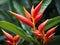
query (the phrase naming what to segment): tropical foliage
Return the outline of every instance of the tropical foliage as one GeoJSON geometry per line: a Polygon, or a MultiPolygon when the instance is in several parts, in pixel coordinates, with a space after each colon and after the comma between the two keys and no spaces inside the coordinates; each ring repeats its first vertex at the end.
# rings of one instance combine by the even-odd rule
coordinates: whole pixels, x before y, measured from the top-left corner
{"type": "Polygon", "coordinates": [[[60,37],[59,39],[60,35],[59,32],[60,26],[59,28],[60,22],[59,9],[58,11],[59,7],[60,6],[57,6],[58,5],[58,1],[56,0],[54,1],[56,1],[56,7],[55,9],[55,4],[54,6],[55,2],[52,0],[24,0],[26,1],[22,0],[17,0],[19,1],[15,0],[7,0],[3,1],[1,0],[1,5],[0,3],[1,7],[3,3],[4,4],[7,3],[9,5],[4,6],[7,8],[3,8],[3,7],[0,9],[0,34],[1,32],[0,37],[0,44],[3,45],[8,45],[6,44],[11,45],[60,45],[60,37]]]}

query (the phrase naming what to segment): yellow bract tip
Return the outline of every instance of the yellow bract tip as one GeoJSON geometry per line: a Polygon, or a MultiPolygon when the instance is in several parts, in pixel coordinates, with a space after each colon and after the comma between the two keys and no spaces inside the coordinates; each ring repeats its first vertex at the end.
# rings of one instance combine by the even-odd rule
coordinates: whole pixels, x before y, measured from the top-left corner
{"type": "Polygon", "coordinates": [[[14,14],[14,12],[10,11],[8,11],[12,14],[14,14]]]}
{"type": "Polygon", "coordinates": [[[22,8],[25,10],[25,7],[22,8]]]}
{"type": "Polygon", "coordinates": [[[6,31],[2,30],[3,33],[6,31]]]}
{"type": "Polygon", "coordinates": [[[47,22],[48,22],[48,18],[47,20],[44,21],[47,22]]]}
{"type": "Polygon", "coordinates": [[[58,25],[54,27],[55,28],[59,27],[58,26],[58,25]]]}
{"type": "Polygon", "coordinates": [[[48,20],[49,19],[45,20],[48,21],[48,20]]]}

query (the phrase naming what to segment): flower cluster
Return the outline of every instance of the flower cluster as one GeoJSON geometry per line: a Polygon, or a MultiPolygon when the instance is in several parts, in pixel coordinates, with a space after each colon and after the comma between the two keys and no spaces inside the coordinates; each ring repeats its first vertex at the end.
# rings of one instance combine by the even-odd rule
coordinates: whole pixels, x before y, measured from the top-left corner
{"type": "Polygon", "coordinates": [[[55,33],[54,32],[57,26],[50,29],[46,32],[46,35],[44,31],[43,31],[46,25],[48,20],[47,20],[45,21],[38,26],[38,30],[33,31],[33,32],[37,37],[41,39],[42,42],[43,40],[43,45],[47,45],[52,39],[53,38],[55,33]]]}
{"type": "Polygon", "coordinates": [[[19,20],[23,22],[33,28],[34,28],[36,23],[42,18],[43,12],[42,13],[38,13],[42,6],[42,2],[44,1],[41,1],[34,9],[34,6],[32,6],[31,11],[31,15],[24,7],[24,12],[26,16],[26,17],[23,16],[18,14],[11,11],[8,11],[11,13],[19,20]]]}
{"type": "Polygon", "coordinates": [[[14,37],[8,33],[3,30],[2,30],[4,34],[7,39],[3,41],[5,41],[8,45],[18,45],[18,44],[20,37],[19,35],[14,36],[14,37]]]}
{"type": "Polygon", "coordinates": [[[43,14],[44,11],[40,13],[39,10],[41,9],[43,0],[34,8],[34,6],[32,6],[31,11],[31,15],[24,7],[24,12],[26,17],[23,16],[18,14],[11,11],[8,11],[15,16],[18,20],[23,22],[34,29],[33,30],[34,35],[35,35],[41,39],[43,43],[43,45],[48,44],[54,36],[55,33],[54,32],[57,26],[52,28],[45,33],[43,32],[45,31],[43,31],[48,21],[48,20],[45,21],[38,26],[38,29],[35,28],[36,23],[42,18],[43,14]]]}

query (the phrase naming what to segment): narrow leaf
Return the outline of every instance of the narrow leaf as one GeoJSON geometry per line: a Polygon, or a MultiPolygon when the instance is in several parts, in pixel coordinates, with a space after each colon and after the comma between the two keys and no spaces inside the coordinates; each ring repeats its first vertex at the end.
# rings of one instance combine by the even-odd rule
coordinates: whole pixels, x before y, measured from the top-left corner
{"type": "Polygon", "coordinates": [[[49,19],[47,24],[44,30],[45,30],[45,31],[54,26],[59,24],[60,22],[60,16],[59,16],[49,19]]]}
{"type": "Polygon", "coordinates": [[[42,6],[40,10],[40,13],[45,11],[47,7],[51,2],[53,0],[43,0],[43,2],[42,6]]]}

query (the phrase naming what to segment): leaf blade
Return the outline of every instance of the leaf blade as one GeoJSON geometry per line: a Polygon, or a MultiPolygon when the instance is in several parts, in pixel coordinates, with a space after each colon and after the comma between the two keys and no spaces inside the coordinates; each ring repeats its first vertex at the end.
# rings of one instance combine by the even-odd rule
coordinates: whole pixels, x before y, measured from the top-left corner
{"type": "Polygon", "coordinates": [[[1,27],[10,31],[14,33],[19,35],[27,41],[29,42],[33,42],[39,45],[41,44],[37,41],[37,40],[33,38],[29,35],[26,34],[21,28],[16,26],[16,25],[13,24],[8,22],[0,21],[0,27],[1,27]]]}
{"type": "Polygon", "coordinates": [[[50,19],[48,19],[48,22],[44,30],[46,31],[48,29],[60,23],[60,16],[55,17],[50,19]]]}

